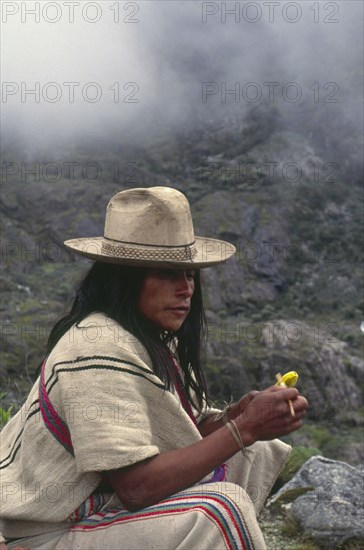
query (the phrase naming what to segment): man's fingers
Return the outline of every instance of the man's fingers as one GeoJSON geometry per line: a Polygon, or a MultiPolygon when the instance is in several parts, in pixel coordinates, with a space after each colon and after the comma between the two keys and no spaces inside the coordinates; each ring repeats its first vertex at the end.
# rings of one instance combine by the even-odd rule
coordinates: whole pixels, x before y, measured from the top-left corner
{"type": "Polygon", "coordinates": [[[241,398],[239,402],[240,407],[241,407],[245,408],[260,392],[256,390],[253,390],[241,398]]]}
{"type": "Polygon", "coordinates": [[[308,407],[308,402],[305,397],[304,397],[300,395],[297,399],[293,400],[293,405],[295,412],[299,414],[303,412],[304,413],[308,407]]]}
{"type": "Polygon", "coordinates": [[[247,399],[248,402],[252,401],[260,392],[256,390],[254,390],[250,392],[242,399],[247,399]]]}
{"type": "Polygon", "coordinates": [[[277,387],[279,392],[278,396],[282,399],[287,400],[293,400],[297,398],[299,394],[298,389],[294,388],[277,387]]]}

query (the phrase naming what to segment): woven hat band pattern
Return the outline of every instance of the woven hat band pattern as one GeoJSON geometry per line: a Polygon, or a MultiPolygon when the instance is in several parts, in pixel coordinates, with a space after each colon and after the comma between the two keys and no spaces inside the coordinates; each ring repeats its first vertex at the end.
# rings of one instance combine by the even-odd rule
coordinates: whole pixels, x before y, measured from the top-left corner
{"type": "Polygon", "coordinates": [[[156,261],[191,261],[196,257],[197,253],[196,247],[194,245],[181,247],[162,249],[158,247],[151,247],[148,249],[145,247],[138,247],[119,244],[113,245],[112,244],[103,242],[102,245],[102,253],[116,257],[134,259],[142,259],[156,261]]]}

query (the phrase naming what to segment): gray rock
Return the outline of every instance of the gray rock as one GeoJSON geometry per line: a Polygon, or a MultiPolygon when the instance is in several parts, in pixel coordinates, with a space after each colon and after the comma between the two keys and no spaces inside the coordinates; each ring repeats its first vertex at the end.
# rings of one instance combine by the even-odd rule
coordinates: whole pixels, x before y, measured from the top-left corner
{"type": "Polygon", "coordinates": [[[289,494],[294,495],[306,488],[313,488],[294,500],[290,506],[291,511],[306,535],[320,543],[322,547],[335,548],[346,542],[354,539],[364,543],[364,508],[363,503],[364,493],[363,476],[364,472],[363,468],[355,468],[343,462],[316,456],[308,460],[291,480],[279,490],[277,494],[270,500],[269,505],[287,501],[289,494]]]}
{"type": "MultiPolygon", "coordinates": [[[[348,344],[340,340],[334,333],[335,326],[326,325],[312,325],[297,319],[275,319],[263,323],[262,338],[264,344],[276,358],[289,359],[291,365],[297,364],[296,369],[300,376],[298,384],[299,391],[309,399],[310,406],[308,412],[308,419],[313,420],[324,420],[337,423],[346,422],[352,425],[360,425],[362,418],[360,411],[363,404],[363,394],[361,385],[364,371],[364,363],[361,358],[352,356],[348,344]],[[300,359],[296,360],[299,353],[300,359]]],[[[265,379],[272,380],[272,369],[269,362],[265,379]]],[[[288,363],[283,363],[282,369],[289,370],[283,366],[288,363]]],[[[346,460],[343,455],[339,455],[342,459],[346,460]]]]}

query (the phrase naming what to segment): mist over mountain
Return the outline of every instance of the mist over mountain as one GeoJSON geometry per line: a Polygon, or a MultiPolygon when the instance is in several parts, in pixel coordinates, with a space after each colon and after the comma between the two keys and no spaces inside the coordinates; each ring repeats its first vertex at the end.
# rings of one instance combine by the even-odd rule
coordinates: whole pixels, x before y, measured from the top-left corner
{"type": "Polygon", "coordinates": [[[184,2],[154,1],[60,3],[37,13],[34,2],[2,4],[2,152],[1,223],[2,347],[0,381],[11,402],[21,400],[42,358],[50,329],[70,301],[75,283],[91,263],[69,255],[62,244],[67,238],[102,235],[106,203],[114,193],[128,187],[171,185],[185,192],[191,204],[197,234],[226,239],[235,244],[239,252],[227,265],[204,271],[205,295],[209,334],[206,367],[211,396],[218,401],[273,383],[277,370],[298,370],[301,390],[309,396],[311,407],[301,441],[321,448],[331,456],[359,464],[364,455],[362,442],[363,372],[361,322],[363,318],[362,279],[363,194],[362,25],[362,2],[184,2]],[[21,12],[24,4],[36,14],[21,12]]]}
{"type": "Polygon", "coordinates": [[[2,81],[2,120],[3,148],[15,143],[22,143],[24,153],[32,155],[46,151],[50,154],[68,152],[80,143],[97,142],[138,143],[169,135],[182,127],[188,131],[198,119],[204,125],[213,120],[240,117],[253,107],[268,103],[284,115],[286,126],[294,128],[318,118],[321,129],[319,140],[324,144],[323,126],[328,125],[336,134],[341,125],[350,127],[352,132],[360,133],[363,123],[361,110],[363,45],[362,29],[363,3],[354,1],[324,2],[170,2],[154,0],[135,2],[96,2],[70,6],[60,1],[57,9],[32,2],[12,6],[5,2],[2,8],[2,81]]]}

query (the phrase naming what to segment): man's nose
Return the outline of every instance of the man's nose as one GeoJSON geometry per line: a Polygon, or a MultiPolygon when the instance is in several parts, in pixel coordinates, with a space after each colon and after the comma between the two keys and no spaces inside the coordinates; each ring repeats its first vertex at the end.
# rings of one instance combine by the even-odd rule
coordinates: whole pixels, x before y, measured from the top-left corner
{"type": "Polygon", "coordinates": [[[183,295],[188,298],[192,297],[193,291],[193,281],[189,278],[188,278],[186,273],[185,271],[181,271],[178,275],[177,282],[177,293],[183,295]]]}

